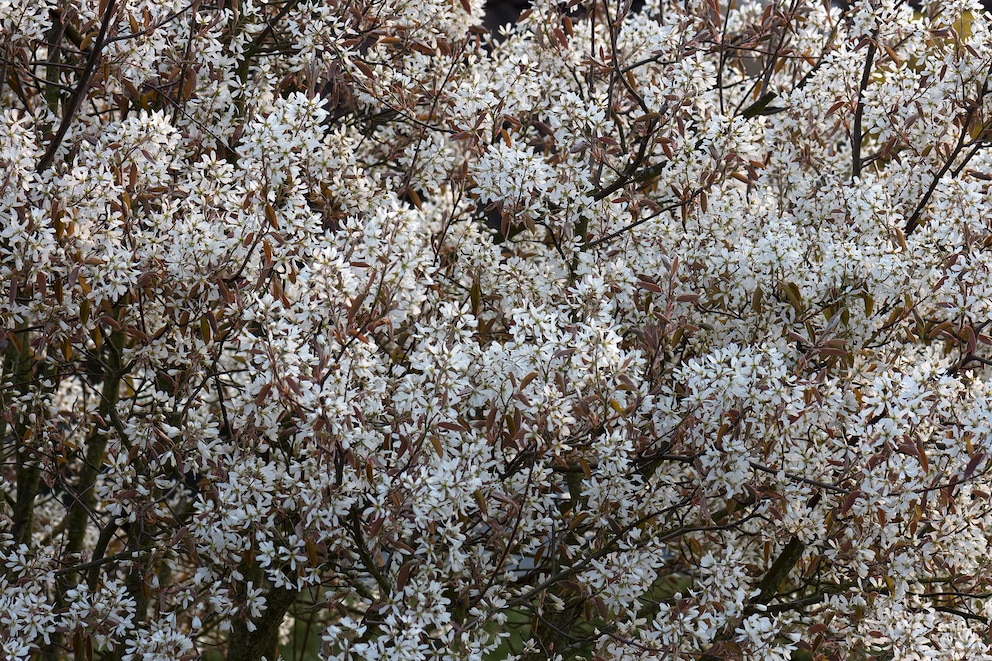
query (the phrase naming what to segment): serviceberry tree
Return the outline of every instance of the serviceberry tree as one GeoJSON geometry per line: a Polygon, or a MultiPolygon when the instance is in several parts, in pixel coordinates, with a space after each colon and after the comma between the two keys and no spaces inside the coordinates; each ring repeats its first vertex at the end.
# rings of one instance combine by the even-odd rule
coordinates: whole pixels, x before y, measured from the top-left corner
{"type": "Polygon", "coordinates": [[[976,659],[990,655],[992,495],[992,201],[992,33],[978,2],[862,0],[843,10],[815,0],[681,0],[537,2],[495,36],[484,26],[483,0],[0,0],[0,655],[7,659],[505,659],[976,659]]]}

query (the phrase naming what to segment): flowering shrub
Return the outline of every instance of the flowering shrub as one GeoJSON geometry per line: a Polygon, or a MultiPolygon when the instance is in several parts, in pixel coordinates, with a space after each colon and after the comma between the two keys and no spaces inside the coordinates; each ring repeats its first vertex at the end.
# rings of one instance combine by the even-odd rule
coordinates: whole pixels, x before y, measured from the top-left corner
{"type": "Polygon", "coordinates": [[[228,0],[222,3],[170,0],[0,0],[0,352],[0,655],[8,659],[254,659],[314,655],[329,659],[528,658],[975,659],[990,655],[992,488],[992,204],[989,200],[992,36],[979,4],[958,0],[910,6],[891,0],[863,0],[842,13],[815,0],[770,3],[650,0],[639,13],[620,0],[591,0],[573,8],[540,0],[497,40],[482,28],[482,0],[228,0]]]}

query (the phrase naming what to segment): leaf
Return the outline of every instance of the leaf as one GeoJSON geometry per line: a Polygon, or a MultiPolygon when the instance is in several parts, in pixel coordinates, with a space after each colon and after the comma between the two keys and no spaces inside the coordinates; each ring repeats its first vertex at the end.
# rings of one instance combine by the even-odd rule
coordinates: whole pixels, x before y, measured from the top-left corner
{"type": "Polygon", "coordinates": [[[403,563],[398,571],[395,586],[398,591],[402,591],[408,582],[411,572],[413,564],[413,560],[403,563]]]}
{"type": "Polygon", "coordinates": [[[122,330],[122,326],[117,320],[112,317],[108,315],[103,315],[98,319],[98,323],[100,323],[110,327],[114,332],[122,330]]]}
{"type": "Polygon", "coordinates": [[[940,335],[945,333],[949,336],[953,336],[953,322],[946,320],[936,325],[927,333],[927,339],[932,340],[940,335]]]}
{"type": "Polygon", "coordinates": [[[478,278],[474,278],[470,290],[470,300],[473,314],[477,316],[481,309],[482,294],[480,282],[478,278]]]}
{"type": "Polygon", "coordinates": [[[539,567],[542,559],[546,552],[547,547],[541,544],[537,549],[534,554],[533,559],[533,567],[539,567]]]}
{"type": "Polygon", "coordinates": [[[921,440],[917,439],[916,443],[917,453],[917,457],[919,460],[924,471],[925,472],[929,472],[929,462],[928,458],[926,454],[925,447],[921,440]]]}
{"type": "Polygon", "coordinates": [[[637,286],[642,289],[655,293],[662,293],[662,288],[650,276],[644,275],[639,275],[637,282],[637,286]]]}
{"type": "Polygon", "coordinates": [[[419,210],[422,209],[422,201],[418,193],[411,187],[407,187],[405,190],[406,195],[415,208],[419,210]]]}
{"type": "Polygon", "coordinates": [[[592,601],[599,615],[605,620],[610,621],[610,614],[602,598],[603,597],[596,596],[592,601]]]}
{"type": "Polygon", "coordinates": [[[885,51],[891,59],[896,65],[898,67],[902,65],[903,61],[895,52],[889,45],[884,42],[880,44],[885,51]]]}
{"type": "Polygon", "coordinates": [[[843,503],[841,510],[841,515],[846,515],[850,510],[853,505],[862,494],[861,490],[854,490],[846,497],[843,503]]]}
{"type": "Polygon", "coordinates": [[[272,383],[265,383],[261,388],[256,396],[254,401],[256,406],[261,406],[264,402],[270,392],[272,388],[272,383]]]}
{"type": "Polygon", "coordinates": [[[428,437],[436,453],[439,458],[444,458],[444,450],[440,438],[433,434],[428,437]]]}
{"type": "Polygon", "coordinates": [[[464,432],[469,429],[462,425],[445,421],[437,422],[438,427],[446,430],[458,432],[464,432]]]}
{"type": "Polygon", "coordinates": [[[898,227],[894,227],[893,230],[898,244],[904,252],[909,250],[904,232],[898,227]]]}
{"type": "Polygon", "coordinates": [[[522,391],[538,376],[537,372],[530,372],[523,378],[517,388],[518,391],[522,391]]]}
{"type": "Polygon", "coordinates": [[[789,303],[800,315],[805,309],[799,287],[794,282],[783,282],[780,286],[781,291],[789,303]]]}
{"type": "Polygon", "coordinates": [[[835,102],[833,105],[830,106],[825,115],[827,117],[837,112],[841,108],[846,105],[847,105],[848,101],[843,100],[835,102]]]}
{"type": "Polygon", "coordinates": [[[968,353],[974,355],[978,349],[977,337],[973,325],[968,324],[963,329],[967,342],[967,349],[968,353]]]}
{"type": "Polygon", "coordinates": [[[374,74],[371,68],[363,62],[357,58],[350,61],[367,77],[373,79],[375,78],[374,74]]]}
{"type": "Polygon", "coordinates": [[[409,42],[409,47],[413,50],[418,52],[424,55],[430,56],[434,56],[437,54],[436,49],[424,43],[416,41],[409,42]]]}
{"type": "Polygon", "coordinates": [[[81,630],[76,630],[73,636],[72,648],[73,650],[73,657],[74,661],[83,661],[84,657],[84,649],[83,636],[81,630]]]}
{"type": "Polygon", "coordinates": [[[985,458],[985,453],[981,452],[977,452],[971,459],[967,465],[961,479],[962,481],[967,480],[974,474],[977,468],[985,458]]]}
{"type": "Polygon", "coordinates": [[[484,495],[481,490],[477,490],[473,493],[473,497],[475,500],[477,505],[484,516],[488,516],[488,508],[486,500],[484,495]]]}
{"type": "Polygon", "coordinates": [[[763,310],[762,301],[763,295],[763,291],[760,286],[756,286],[754,292],[752,296],[751,305],[752,308],[756,313],[761,314],[763,310]]]}

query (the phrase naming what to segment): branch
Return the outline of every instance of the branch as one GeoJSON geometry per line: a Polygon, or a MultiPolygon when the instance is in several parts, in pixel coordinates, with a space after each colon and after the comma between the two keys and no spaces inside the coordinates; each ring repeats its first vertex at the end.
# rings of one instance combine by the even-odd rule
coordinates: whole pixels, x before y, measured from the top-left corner
{"type": "MultiPolygon", "coordinates": [[[[969,127],[976,113],[981,107],[984,100],[988,93],[989,75],[992,71],[987,72],[977,98],[970,106],[965,116],[958,139],[957,144],[939,172],[934,178],[926,192],[906,224],[904,233],[907,237],[914,232],[925,207],[932,196],[939,182],[951,167],[952,164],[965,146],[965,140],[969,132],[969,127]]],[[[980,136],[974,147],[955,171],[956,177],[968,162],[982,147],[984,143],[980,136]]]]}
{"type": "Polygon", "coordinates": [[[964,146],[964,142],[968,132],[968,127],[971,122],[975,110],[973,106],[967,113],[958,138],[957,144],[938,173],[934,177],[925,193],[905,225],[904,234],[908,237],[916,230],[923,212],[942,178],[948,171],[964,146]]]}
{"type": "Polygon", "coordinates": [[[798,536],[793,536],[775,560],[758,586],[759,594],[753,601],[754,604],[767,604],[777,595],[779,587],[801,558],[805,546],[798,536]]]}
{"type": "Polygon", "coordinates": [[[593,248],[599,245],[613,240],[633,229],[665,213],[676,210],[699,195],[702,190],[696,190],[687,201],[674,203],[668,206],[663,208],[659,211],[639,219],[615,231],[587,244],[586,248],[593,248]]]}
{"type": "Polygon", "coordinates": [[[980,622],[984,624],[988,624],[988,618],[972,613],[963,611],[949,607],[935,606],[933,610],[957,616],[970,621],[980,622]]]}
{"type": "MultiPolygon", "coordinates": [[[[580,573],[593,562],[615,551],[619,542],[627,532],[658,514],[653,513],[640,518],[624,528],[616,537],[602,548],[592,553],[573,565],[546,579],[523,594],[508,602],[504,608],[512,608],[528,601],[552,585],[580,573]]],[[[723,525],[705,526],[686,526],[677,528],[650,540],[654,543],[659,544],[691,533],[720,531],[732,529],[757,516],[753,513],[723,525]]],[[[476,619],[464,628],[467,628],[480,619],[476,619]]]]}
{"type": "Polygon", "coordinates": [[[868,85],[877,47],[875,41],[877,34],[877,29],[873,34],[869,45],[859,89],[851,138],[852,146],[852,182],[858,178],[862,167],[861,158],[862,124],[864,108],[864,94],[868,85]]]}
{"type": "Polygon", "coordinates": [[[372,576],[382,592],[384,596],[390,594],[392,591],[388,582],[378,569],[366,546],[360,520],[359,511],[356,504],[350,512],[349,520],[351,525],[357,552],[361,559],[363,564],[372,576]]]}
{"type": "MultiPolygon", "coordinates": [[[[102,557],[83,563],[65,568],[57,571],[55,575],[59,577],[75,573],[80,573],[90,569],[96,569],[103,565],[120,560],[129,559],[138,559],[139,551],[129,550],[116,553],[109,556],[102,557]]],[[[96,588],[96,582],[89,586],[91,590],[96,588]]]]}
{"type": "Polygon", "coordinates": [[[759,471],[774,475],[781,473],[791,480],[796,481],[823,489],[828,491],[845,494],[850,493],[850,490],[839,486],[803,477],[799,475],[785,471],[764,466],[753,461],[748,462],[752,468],[759,471]]]}
{"type": "Polygon", "coordinates": [[[826,597],[826,593],[818,593],[792,601],[768,606],[764,609],[765,613],[773,615],[791,611],[803,609],[807,607],[821,603],[826,597]]]}
{"type": "Polygon", "coordinates": [[[82,104],[105,42],[112,16],[116,8],[116,0],[109,0],[103,16],[99,32],[94,42],[78,85],[56,133],[37,165],[36,170],[40,173],[49,168],[59,147],[64,139],[72,120],[82,104]]]}

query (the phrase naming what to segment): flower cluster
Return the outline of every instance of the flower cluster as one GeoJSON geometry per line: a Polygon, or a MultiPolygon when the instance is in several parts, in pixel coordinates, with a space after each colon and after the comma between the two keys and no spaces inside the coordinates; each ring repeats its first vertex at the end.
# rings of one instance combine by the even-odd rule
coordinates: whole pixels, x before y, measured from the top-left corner
{"type": "Polygon", "coordinates": [[[485,6],[477,0],[237,0],[222,3],[0,0],[0,653],[6,658],[234,659],[649,658],[982,658],[990,655],[992,508],[992,149],[992,23],[976,3],[862,0],[841,11],[812,0],[766,3],[585,0],[568,5],[540,0],[497,37],[482,28],[485,6]]]}

